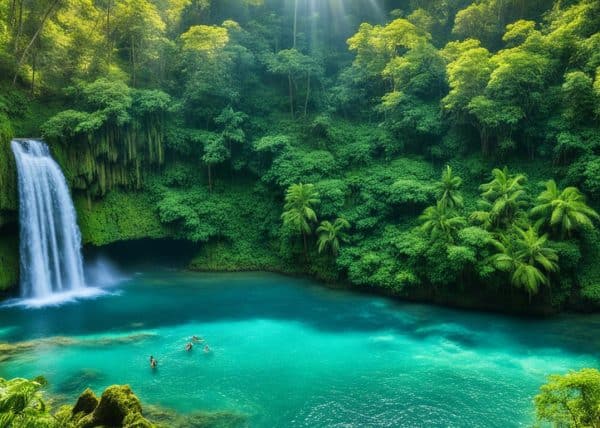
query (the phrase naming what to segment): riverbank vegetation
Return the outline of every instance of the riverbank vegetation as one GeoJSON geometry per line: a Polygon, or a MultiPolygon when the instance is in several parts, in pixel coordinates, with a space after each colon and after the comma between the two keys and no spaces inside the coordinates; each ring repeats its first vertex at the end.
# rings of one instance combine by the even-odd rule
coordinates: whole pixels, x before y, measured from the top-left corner
{"type": "Polygon", "coordinates": [[[46,393],[47,382],[42,376],[32,380],[18,378],[7,380],[0,378],[0,422],[4,428],[87,428],[104,426],[130,428],[183,428],[192,426],[237,427],[246,426],[246,418],[240,414],[224,412],[198,412],[187,415],[180,415],[167,409],[157,407],[147,406],[143,409],[139,399],[127,385],[114,385],[107,387],[99,398],[89,388],[82,392],[73,405],[64,404],[55,409],[50,405],[55,398],[46,393]]]}
{"type": "Polygon", "coordinates": [[[18,136],[42,136],[50,145],[75,195],[85,243],[96,245],[142,238],[172,238],[199,243],[200,249],[190,266],[197,269],[262,269],[311,274],[323,279],[368,287],[408,298],[465,306],[530,312],[597,308],[600,304],[598,213],[600,157],[600,4],[593,0],[378,1],[242,0],[94,1],[46,0],[32,3],[16,0],[0,4],[0,256],[3,260],[0,287],[14,286],[18,272],[15,255],[17,195],[9,139],[18,136]]]}

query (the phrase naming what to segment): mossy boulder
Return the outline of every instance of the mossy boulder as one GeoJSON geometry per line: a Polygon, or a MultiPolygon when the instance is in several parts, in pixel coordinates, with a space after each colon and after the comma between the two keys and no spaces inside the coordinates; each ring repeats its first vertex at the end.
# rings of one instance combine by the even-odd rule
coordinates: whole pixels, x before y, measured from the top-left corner
{"type": "Polygon", "coordinates": [[[91,413],[95,410],[99,403],[98,399],[94,393],[90,388],[87,388],[79,397],[75,405],[72,410],[73,417],[79,413],[82,413],[86,415],[91,413]]]}
{"type": "Polygon", "coordinates": [[[103,393],[98,403],[93,412],[81,419],[77,424],[78,428],[110,427],[144,428],[153,426],[142,415],[142,407],[140,401],[128,385],[114,385],[107,388],[103,393]]]}

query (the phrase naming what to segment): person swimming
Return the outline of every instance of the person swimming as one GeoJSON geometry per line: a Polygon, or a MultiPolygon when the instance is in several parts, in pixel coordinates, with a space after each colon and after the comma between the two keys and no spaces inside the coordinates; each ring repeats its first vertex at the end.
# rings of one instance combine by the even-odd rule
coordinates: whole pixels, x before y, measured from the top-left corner
{"type": "Polygon", "coordinates": [[[194,345],[190,342],[189,341],[185,347],[185,350],[189,352],[190,351],[192,350],[193,346],[194,345]]]}
{"type": "Polygon", "coordinates": [[[204,339],[195,335],[192,336],[192,341],[200,343],[204,341],[204,339]]]}
{"type": "Polygon", "coordinates": [[[153,369],[157,368],[157,360],[152,356],[150,356],[150,367],[153,369]]]}
{"type": "Polygon", "coordinates": [[[207,345],[205,345],[204,350],[205,353],[210,353],[212,352],[211,348],[207,345]]]}

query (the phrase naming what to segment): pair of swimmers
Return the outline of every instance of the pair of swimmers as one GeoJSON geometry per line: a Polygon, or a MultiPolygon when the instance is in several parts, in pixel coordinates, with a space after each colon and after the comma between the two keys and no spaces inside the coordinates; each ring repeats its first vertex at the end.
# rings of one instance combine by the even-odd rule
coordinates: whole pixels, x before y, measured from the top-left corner
{"type": "MultiPolygon", "coordinates": [[[[185,349],[187,351],[191,351],[193,347],[193,343],[203,343],[204,339],[195,335],[193,335],[190,342],[187,343],[185,349]]],[[[206,343],[204,347],[204,352],[206,353],[210,353],[211,351],[210,347],[206,343]]]]}
{"type": "MultiPolygon", "coordinates": [[[[192,350],[193,348],[193,344],[192,342],[188,342],[185,347],[185,350],[188,352],[192,350]]],[[[207,345],[205,345],[204,348],[204,352],[206,353],[210,353],[211,351],[210,347],[207,345]]]]}
{"type": "MultiPolygon", "coordinates": [[[[204,339],[194,335],[193,337],[192,335],[192,341],[187,343],[184,349],[188,352],[192,350],[193,348],[193,344],[192,342],[200,343],[204,342],[204,339]]],[[[150,366],[152,369],[156,369],[158,363],[156,359],[151,355],[150,358],[149,363],[150,361],[150,366]]],[[[211,348],[210,348],[207,343],[204,347],[203,351],[208,354],[212,352],[211,348]]]]}

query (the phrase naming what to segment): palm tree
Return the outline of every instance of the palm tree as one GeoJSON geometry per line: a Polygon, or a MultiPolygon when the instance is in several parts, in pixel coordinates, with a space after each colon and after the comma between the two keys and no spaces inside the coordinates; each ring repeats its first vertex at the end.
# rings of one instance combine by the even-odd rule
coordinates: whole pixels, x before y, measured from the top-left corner
{"type": "Polygon", "coordinates": [[[489,258],[496,269],[510,273],[512,286],[525,289],[529,296],[530,301],[533,294],[537,293],[541,285],[550,285],[546,274],[558,270],[558,256],[554,250],[547,246],[547,235],[539,236],[537,231],[531,227],[526,230],[515,228],[518,238],[503,236],[501,240],[492,241],[498,252],[489,258]]]}
{"type": "Polygon", "coordinates": [[[586,204],[585,197],[576,187],[568,187],[561,191],[554,180],[550,180],[545,183],[546,189],[538,196],[537,200],[538,204],[531,211],[532,216],[539,219],[541,225],[547,225],[555,232],[559,229],[562,237],[571,235],[573,231],[583,228],[589,228],[593,227],[593,220],[600,220],[600,217],[597,212],[586,204]]]}
{"type": "Polygon", "coordinates": [[[317,222],[316,214],[312,206],[319,203],[318,194],[314,188],[314,184],[304,184],[300,183],[291,185],[286,192],[284,210],[281,216],[284,224],[298,233],[302,234],[304,246],[304,254],[306,259],[308,259],[308,254],[307,235],[312,233],[312,223],[317,222]]]}
{"type": "Polygon", "coordinates": [[[465,217],[460,216],[455,212],[444,205],[442,201],[438,201],[436,205],[428,207],[418,219],[422,222],[421,229],[429,234],[430,239],[434,240],[440,238],[448,242],[454,242],[454,238],[457,232],[466,225],[465,217]]]}
{"type": "Polygon", "coordinates": [[[321,253],[325,248],[329,247],[333,255],[337,256],[340,246],[340,242],[348,239],[345,230],[350,228],[350,224],[345,218],[338,218],[332,223],[326,220],[321,222],[320,226],[316,229],[319,235],[318,240],[318,252],[321,253]]]}
{"type": "Polygon", "coordinates": [[[525,205],[524,198],[526,193],[523,189],[523,185],[526,180],[525,176],[521,174],[514,175],[509,173],[506,167],[503,169],[495,168],[492,172],[493,180],[480,186],[483,206],[483,210],[475,211],[471,216],[472,219],[481,223],[488,228],[512,224],[515,220],[520,208],[525,205]]]}
{"type": "Polygon", "coordinates": [[[442,174],[441,179],[437,186],[438,196],[438,200],[444,205],[449,208],[459,208],[463,206],[463,199],[459,190],[462,184],[462,179],[455,175],[453,175],[452,169],[448,164],[442,174]]]}

